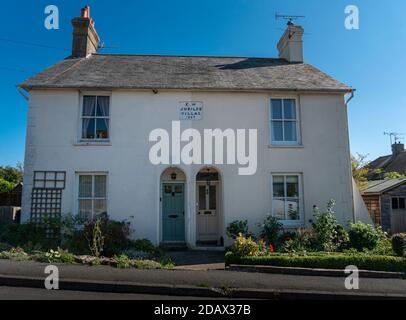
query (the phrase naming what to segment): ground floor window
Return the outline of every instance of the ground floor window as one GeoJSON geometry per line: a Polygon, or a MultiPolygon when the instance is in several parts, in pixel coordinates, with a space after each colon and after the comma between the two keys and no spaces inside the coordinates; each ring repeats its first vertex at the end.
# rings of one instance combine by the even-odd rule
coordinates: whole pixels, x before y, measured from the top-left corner
{"type": "Polygon", "coordinates": [[[81,173],[79,176],[78,206],[78,213],[84,218],[89,219],[93,219],[102,214],[107,214],[107,174],[92,174],[81,173]]]}
{"type": "Polygon", "coordinates": [[[278,174],[274,174],[272,177],[272,215],[282,222],[291,223],[299,223],[302,219],[301,211],[300,180],[300,176],[291,174],[287,175],[278,174]]]}

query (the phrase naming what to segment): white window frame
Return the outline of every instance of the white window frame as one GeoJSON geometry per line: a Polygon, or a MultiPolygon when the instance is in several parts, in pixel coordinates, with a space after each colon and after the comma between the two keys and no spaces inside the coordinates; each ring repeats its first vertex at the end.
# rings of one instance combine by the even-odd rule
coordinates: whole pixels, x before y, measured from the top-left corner
{"type": "MultiPolygon", "coordinates": [[[[80,94],[80,101],[79,124],[79,129],[78,131],[79,143],[84,144],[109,144],[111,140],[111,122],[112,100],[112,94],[105,92],[99,93],[101,92],[84,92],[80,94]],[[96,108],[97,106],[97,97],[109,97],[109,116],[105,117],[99,116],[89,117],[91,116],[83,116],[84,98],[86,96],[96,96],[96,108]],[[86,118],[95,119],[95,132],[97,129],[97,123],[96,119],[108,119],[108,139],[101,139],[97,138],[91,139],[83,138],[83,120],[86,118]]],[[[96,131],[95,136],[96,138],[96,131]]],[[[97,113],[97,108],[96,111],[97,113]]]]}
{"type": "Polygon", "coordinates": [[[273,200],[276,199],[284,199],[284,206],[285,218],[287,214],[287,201],[285,200],[292,199],[297,199],[299,208],[299,220],[277,220],[285,226],[290,227],[299,227],[304,225],[304,209],[303,192],[302,173],[271,173],[271,183],[270,181],[271,187],[271,215],[275,217],[274,213],[273,200]],[[298,177],[298,198],[286,197],[275,197],[274,199],[273,193],[274,195],[273,188],[273,178],[277,176],[284,177],[284,190],[288,189],[287,188],[286,183],[286,176],[294,176],[298,177]]]}
{"type": "Polygon", "coordinates": [[[109,177],[108,172],[77,172],[76,175],[76,190],[75,194],[76,202],[76,212],[78,216],[80,213],[80,200],[91,200],[92,202],[92,210],[91,219],[95,219],[94,206],[94,201],[97,200],[105,200],[106,202],[106,211],[108,214],[109,210],[109,203],[108,199],[109,189],[109,177]],[[79,192],[80,176],[92,176],[92,197],[85,197],[81,198],[79,195],[79,192]],[[105,176],[106,178],[106,196],[104,197],[94,197],[95,191],[95,186],[94,179],[95,181],[95,176],[105,176]]]}
{"type": "Polygon", "coordinates": [[[271,146],[301,146],[301,127],[299,99],[294,96],[271,96],[269,99],[269,122],[268,120],[269,126],[269,140],[271,146]],[[282,123],[283,137],[284,135],[284,123],[287,121],[296,123],[296,141],[281,141],[273,140],[272,133],[273,126],[272,121],[281,121],[282,123]],[[284,107],[283,109],[284,100],[294,100],[295,102],[296,120],[288,119],[284,119],[284,107]],[[272,119],[272,100],[276,100],[282,100],[282,119],[272,119]]]}

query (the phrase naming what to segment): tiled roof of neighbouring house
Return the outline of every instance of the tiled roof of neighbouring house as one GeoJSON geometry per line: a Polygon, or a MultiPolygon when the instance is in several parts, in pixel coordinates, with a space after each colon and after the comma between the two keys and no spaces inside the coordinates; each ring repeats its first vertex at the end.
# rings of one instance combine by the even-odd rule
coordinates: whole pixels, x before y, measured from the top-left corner
{"type": "Polygon", "coordinates": [[[379,157],[367,165],[370,170],[370,172],[367,176],[369,180],[379,179],[384,174],[375,173],[374,170],[377,169],[382,169],[383,173],[388,172],[397,172],[402,174],[406,174],[406,152],[401,152],[395,155],[390,155],[379,157]]]}
{"type": "Polygon", "coordinates": [[[283,59],[262,58],[226,57],[172,56],[148,55],[112,55],[94,54],[87,58],[67,59],[54,65],[22,83],[20,86],[25,89],[70,88],[113,89],[117,88],[134,89],[230,90],[266,90],[309,91],[350,92],[351,88],[327,75],[311,65],[303,63],[290,63],[283,59]]]}
{"type": "Polygon", "coordinates": [[[380,180],[368,181],[368,186],[362,193],[366,195],[371,194],[379,194],[383,192],[391,189],[406,182],[406,179],[390,179],[386,180],[380,180]]]}

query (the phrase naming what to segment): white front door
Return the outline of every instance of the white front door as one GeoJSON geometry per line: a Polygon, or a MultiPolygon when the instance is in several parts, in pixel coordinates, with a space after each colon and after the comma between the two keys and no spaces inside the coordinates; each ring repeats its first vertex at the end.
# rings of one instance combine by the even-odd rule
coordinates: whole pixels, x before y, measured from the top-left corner
{"type": "Polygon", "coordinates": [[[197,185],[197,242],[210,242],[219,241],[219,212],[218,208],[219,198],[219,186],[218,182],[212,182],[208,185],[207,183],[203,182],[198,182],[197,185]]]}

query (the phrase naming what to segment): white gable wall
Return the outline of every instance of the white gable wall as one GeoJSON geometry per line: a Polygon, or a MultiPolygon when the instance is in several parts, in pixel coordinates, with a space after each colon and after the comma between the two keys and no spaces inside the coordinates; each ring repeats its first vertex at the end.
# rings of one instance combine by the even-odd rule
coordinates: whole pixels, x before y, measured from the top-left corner
{"type": "MultiPolygon", "coordinates": [[[[87,146],[77,145],[80,128],[80,92],[67,91],[32,91],[30,96],[23,201],[23,220],[29,219],[32,178],[32,171],[67,171],[67,186],[63,193],[63,213],[76,212],[77,183],[75,179],[75,172],[108,172],[108,209],[110,217],[116,220],[130,220],[135,231],[134,238],[148,238],[156,243],[160,242],[160,220],[159,185],[160,175],[167,166],[154,166],[149,162],[148,153],[153,143],[148,142],[149,133],[155,128],[164,128],[171,132],[171,121],[179,119],[179,101],[200,101],[204,102],[203,121],[182,121],[182,130],[191,127],[199,129],[240,129],[247,128],[258,129],[258,172],[252,176],[238,176],[238,165],[217,165],[222,177],[223,205],[226,225],[236,219],[248,219],[252,230],[257,232],[257,225],[271,210],[271,173],[302,173],[303,196],[306,224],[312,217],[313,204],[323,208],[329,199],[334,198],[337,203],[335,210],[341,223],[345,223],[353,217],[352,194],[346,108],[342,95],[326,94],[304,94],[295,97],[300,99],[301,138],[303,147],[269,147],[269,100],[272,95],[263,93],[218,93],[161,91],[157,94],[147,91],[112,91],[110,114],[111,144],[107,146],[87,146]]],[[[204,165],[180,166],[187,175],[187,200],[186,221],[188,242],[193,245],[195,237],[195,176],[204,165]]]]}

